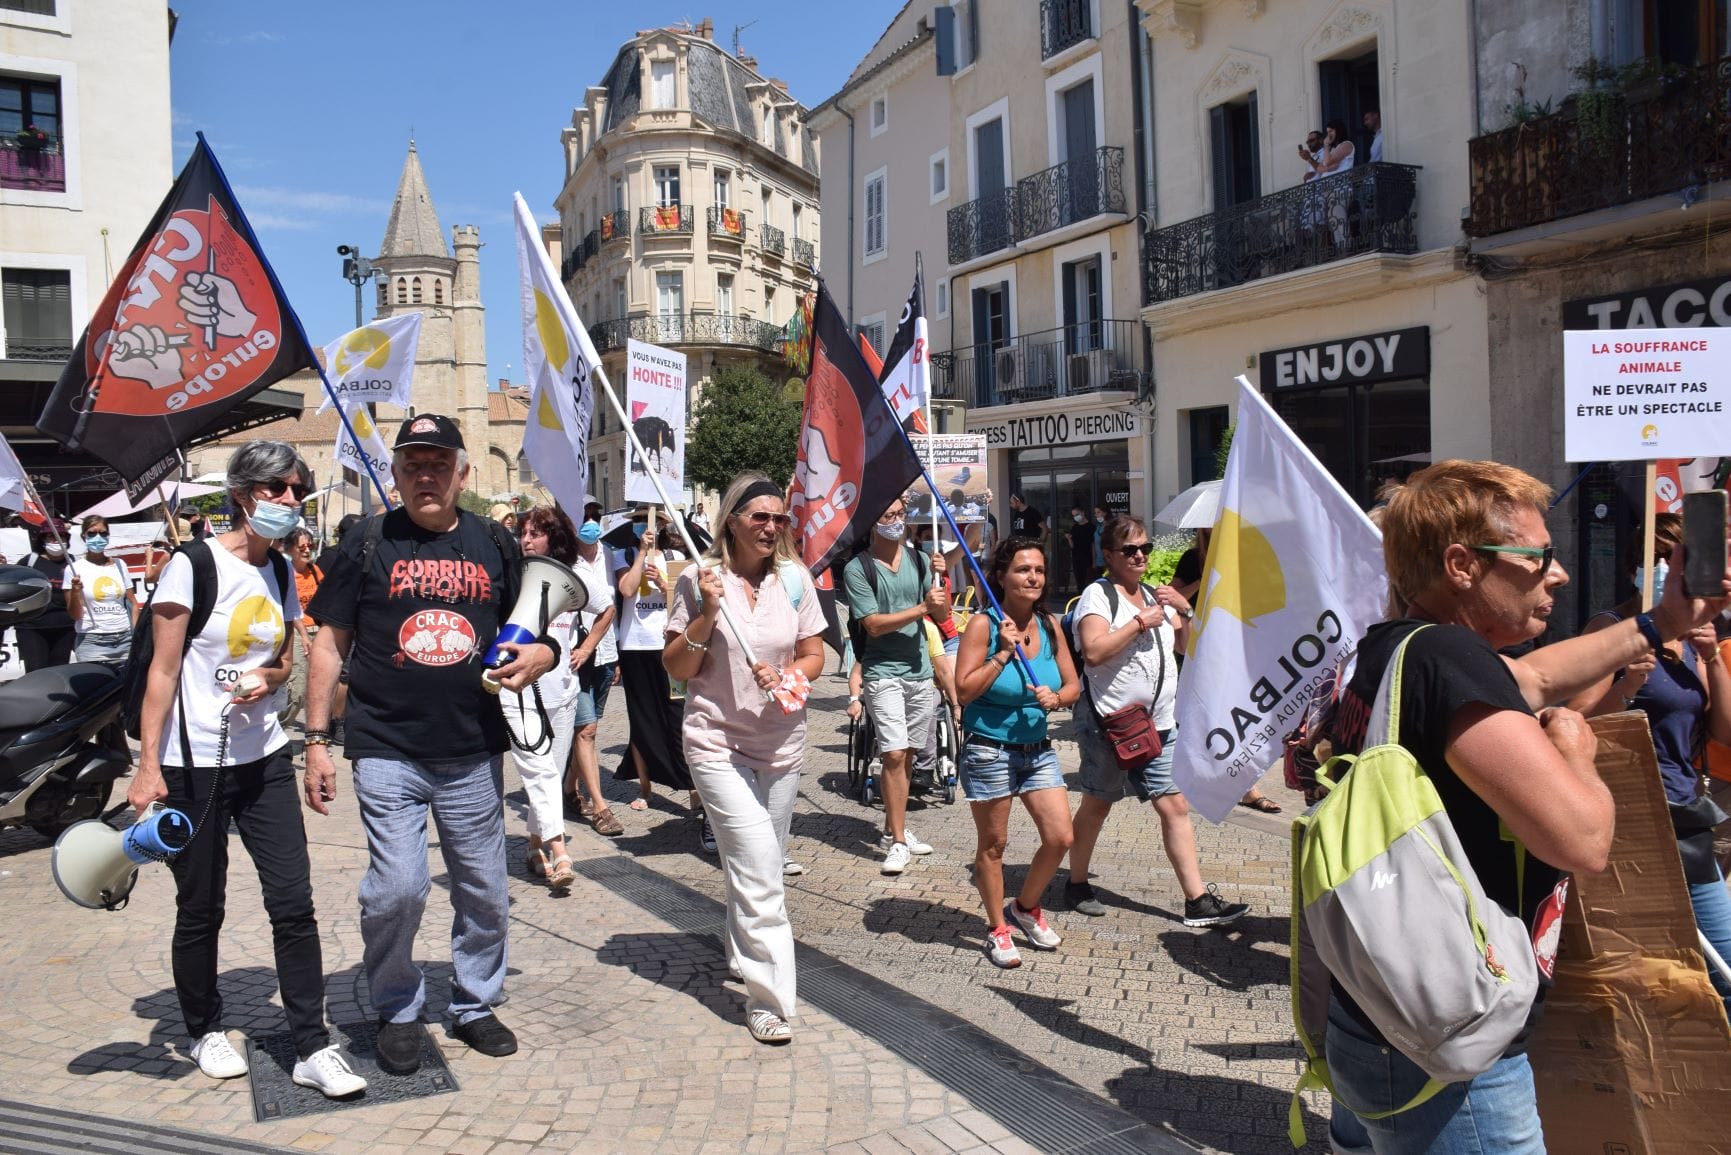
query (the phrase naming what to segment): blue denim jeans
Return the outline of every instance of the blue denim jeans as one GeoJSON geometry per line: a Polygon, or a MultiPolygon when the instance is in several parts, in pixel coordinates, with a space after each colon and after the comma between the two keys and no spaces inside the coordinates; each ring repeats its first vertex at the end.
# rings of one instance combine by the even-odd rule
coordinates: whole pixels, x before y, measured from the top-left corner
{"type": "MultiPolygon", "coordinates": [[[[1466,1083],[1451,1084],[1420,1106],[1382,1119],[1361,1120],[1376,1155],[1545,1155],[1531,1067],[1525,1054],[1503,1058],[1489,1070],[1466,1083]]],[[[1391,1110],[1409,1101],[1429,1080],[1423,1070],[1389,1044],[1371,1037],[1331,1000],[1325,1053],[1338,1099],[1333,1110],[1338,1117],[1345,1114],[1344,1104],[1371,1113],[1391,1110]]],[[[1349,1120],[1337,1118],[1334,1128],[1338,1140],[1358,1133],[1349,1120]]]]}
{"type": "MultiPolygon", "coordinates": [[[[1731,895],[1721,877],[1717,882],[1689,884],[1690,897],[1697,927],[1726,962],[1731,964],[1731,895]]],[[[1731,986],[1710,962],[1708,969],[1715,987],[1726,1001],[1728,1013],[1731,1013],[1731,986]]]]}
{"type": "Polygon", "coordinates": [[[359,886],[364,963],[374,1009],[383,1020],[398,1023],[417,1021],[425,1003],[425,978],[413,958],[413,946],[431,887],[426,829],[429,810],[438,832],[443,860],[451,884],[453,981],[449,1009],[455,1023],[482,1018],[504,998],[508,904],[501,756],[490,756],[459,761],[425,762],[361,757],[354,766],[354,785],[368,841],[369,867],[359,886]]]}

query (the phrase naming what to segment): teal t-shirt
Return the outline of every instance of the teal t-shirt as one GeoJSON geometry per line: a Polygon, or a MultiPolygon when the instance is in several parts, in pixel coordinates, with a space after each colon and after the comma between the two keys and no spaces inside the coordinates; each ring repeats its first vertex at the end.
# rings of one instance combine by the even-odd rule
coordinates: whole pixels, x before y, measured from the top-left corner
{"type": "MultiPolygon", "coordinates": [[[[1037,742],[1047,737],[1048,716],[1040,706],[1019,663],[1012,657],[984,693],[964,708],[963,727],[965,733],[982,735],[1003,742],[1022,744],[1037,742]]],[[[1062,675],[1053,650],[1055,639],[1042,614],[1034,629],[1040,639],[1038,652],[1029,659],[1038,683],[1055,692],[1062,689],[1062,675]]],[[[998,626],[994,617],[988,616],[987,656],[994,652],[998,644],[998,626]]]]}
{"type": "MultiPolygon", "coordinates": [[[[921,603],[927,591],[921,586],[921,573],[931,574],[930,567],[922,567],[912,552],[903,548],[899,568],[893,571],[866,551],[855,557],[844,569],[843,579],[851,615],[862,618],[876,613],[901,613],[921,603]],[[865,566],[875,566],[879,594],[874,594],[865,566]]],[[[892,678],[929,679],[932,675],[921,616],[892,633],[866,638],[862,652],[855,655],[863,667],[863,679],[868,682],[892,678]]]]}

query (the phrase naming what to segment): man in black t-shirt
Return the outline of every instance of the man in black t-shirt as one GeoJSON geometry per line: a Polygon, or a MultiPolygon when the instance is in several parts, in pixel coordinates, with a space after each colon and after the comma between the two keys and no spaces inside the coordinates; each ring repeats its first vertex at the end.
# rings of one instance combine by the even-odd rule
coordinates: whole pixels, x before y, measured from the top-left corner
{"type": "Polygon", "coordinates": [[[67,608],[66,595],[63,585],[68,563],[64,537],[56,538],[44,528],[32,527],[29,531],[31,553],[17,563],[41,572],[51,582],[51,600],[48,608],[36,617],[17,626],[17,645],[25,672],[61,665],[70,661],[76,639],[74,626],[67,608]]]}
{"type": "Polygon", "coordinates": [[[1011,528],[1014,536],[1043,541],[1045,534],[1044,514],[1040,510],[1026,503],[1022,495],[1018,493],[1010,495],[1010,504],[1012,511],[1011,528]]]}
{"type": "MultiPolygon", "coordinates": [[[[377,1052],[380,1068],[397,1075],[417,1070],[425,1032],[418,1024],[426,983],[411,954],[429,889],[425,819],[431,810],[451,884],[453,981],[450,1005],[456,1036],[484,1055],[514,1054],[517,1040],[490,1009],[503,1001],[508,913],[501,757],[510,741],[497,698],[482,687],[481,662],[518,593],[520,552],[515,541],[455,505],[469,473],[461,433],[446,416],[420,415],[405,421],[395,443],[391,468],[406,504],[348,533],[307,611],[323,625],[315,641],[308,686],[306,802],[322,815],[336,792],[328,726],[339,670],[346,657],[350,664],[346,743],[370,850],[369,868],[359,887],[364,957],[372,1003],[380,1018],[377,1052]]],[[[560,660],[558,645],[544,635],[527,645],[503,647],[509,660],[494,672],[499,683],[521,691],[560,660]]]]}

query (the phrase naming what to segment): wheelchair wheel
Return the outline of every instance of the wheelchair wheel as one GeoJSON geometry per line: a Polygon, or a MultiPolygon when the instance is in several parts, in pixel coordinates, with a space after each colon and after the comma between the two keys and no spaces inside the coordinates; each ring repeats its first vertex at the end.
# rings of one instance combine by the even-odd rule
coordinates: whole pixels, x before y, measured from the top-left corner
{"type": "Polygon", "coordinates": [[[940,789],[945,804],[953,804],[956,798],[959,774],[960,743],[953,720],[945,708],[937,721],[939,729],[935,785],[940,789]]]}
{"type": "Polygon", "coordinates": [[[850,791],[858,789],[863,772],[863,727],[860,721],[850,718],[847,739],[847,766],[849,786],[850,791]]]}
{"type": "Polygon", "coordinates": [[[862,780],[860,791],[860,798],[862,805],[869,807],[873,806],[877,800],[877,783],[868,766],[862,780]]]}

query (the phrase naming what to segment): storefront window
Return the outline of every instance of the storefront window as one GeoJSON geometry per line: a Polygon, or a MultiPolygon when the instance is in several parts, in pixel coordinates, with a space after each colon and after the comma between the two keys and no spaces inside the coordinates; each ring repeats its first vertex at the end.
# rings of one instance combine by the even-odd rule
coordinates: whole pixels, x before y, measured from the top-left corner
{"type": "Polygon", "coordinates": [[[1273,407],[1349,494],[1367,509],[1374,503],[1378,489],[1387,481],[1399,481],[1430,463],[1430,404],[1428,383],[1420,379],[1358,385],[1275,392],[1269,399],[1273,407]]]}
{"type": "Polygon", "coordinates": [[[1048,556],[1049,590],[1054,594],[1076,592],[1069,562],[1069,530],[1072,508],[1080,507],[1091,517],[1094,506],[1104,506],[1110,514],[1130,513],[1129,442],[1124,440],[1021,450],[1011,454],[1011,492],[1020,492],[1029,505],[1043,513],[1046,528],[1045,541],[1048,556]]]}

